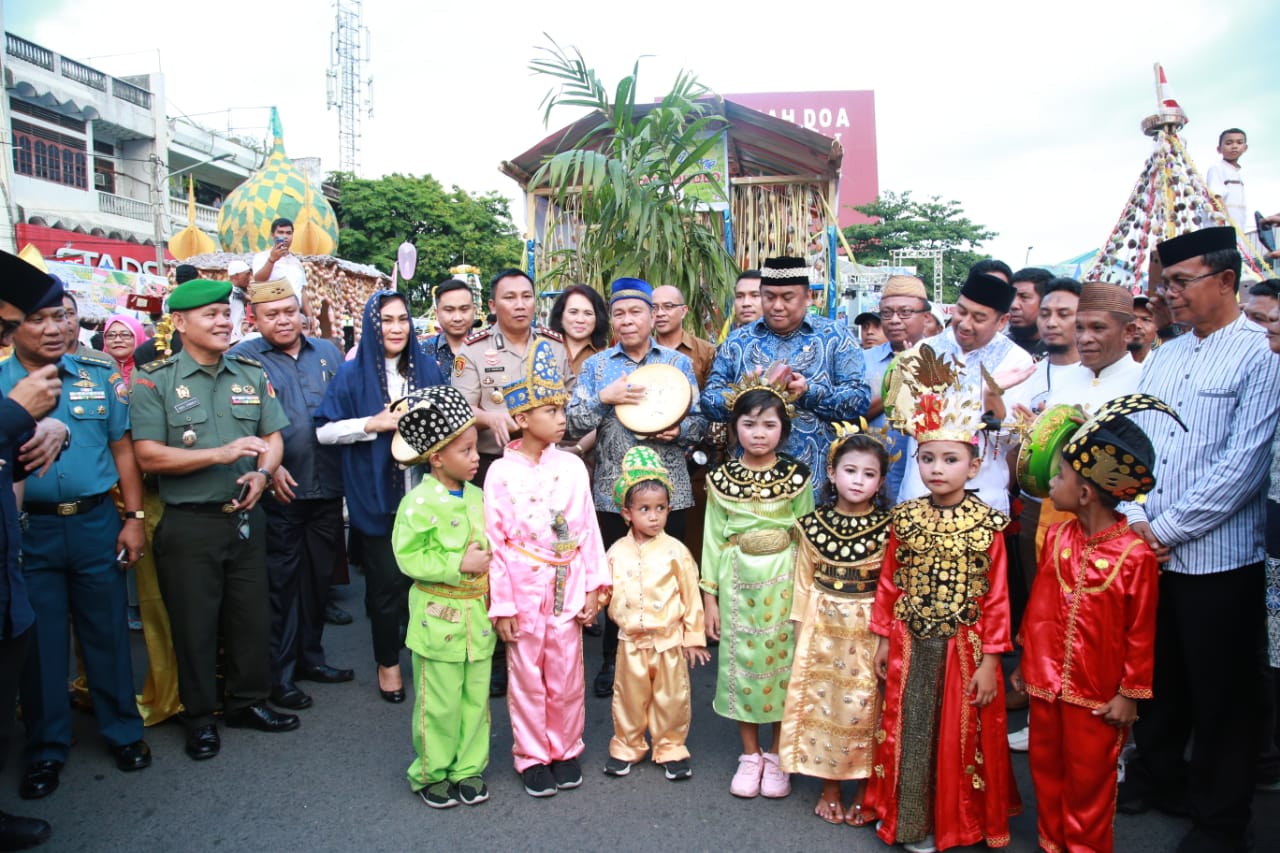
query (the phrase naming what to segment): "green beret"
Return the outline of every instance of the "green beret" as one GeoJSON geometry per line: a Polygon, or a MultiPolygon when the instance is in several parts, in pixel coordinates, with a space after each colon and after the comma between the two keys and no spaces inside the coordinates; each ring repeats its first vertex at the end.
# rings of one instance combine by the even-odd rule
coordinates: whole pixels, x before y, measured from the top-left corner
{"type": "Polygon", "coordinates": [[[171,311],[191,310],[215,303],[229,303],[232,284],[228,281],[220,281],[201,279],[194,279],[180,285],[171,292],[168,299],[168,304],[171,311]]]}

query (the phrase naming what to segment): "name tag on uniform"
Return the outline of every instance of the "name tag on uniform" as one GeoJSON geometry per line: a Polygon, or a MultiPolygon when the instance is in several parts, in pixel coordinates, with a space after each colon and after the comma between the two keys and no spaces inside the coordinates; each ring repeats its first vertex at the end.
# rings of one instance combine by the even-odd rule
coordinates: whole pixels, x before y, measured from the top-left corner
{"type": "Polygon", "coordinates": [[[68,398],[71,401],[102,400],[106,399],[105,391],[100,389],[87,389],[85,390],[77,390],[69,392],[68,398]]]}
{"type": "Polygon", "coordinates": [[[182,413],[188,410],[196,407],[200,405],[199,399],[191,398],[178,403],[173,406],[176,413],[182,413]]]}
{"type": "Polygon", "coordinates": [[[252,395],[246,394],[234,394],[230,396],[232,405],[260,405],[260,398],[257,394],[252,395]]]}
{"type": "Polygon", "coordinates": [[[500,365],[498,366],[489,366],[484,368],[484,372],[488,373],[495,372],[501,373],[505,371],[505,367],[500,365]]]}

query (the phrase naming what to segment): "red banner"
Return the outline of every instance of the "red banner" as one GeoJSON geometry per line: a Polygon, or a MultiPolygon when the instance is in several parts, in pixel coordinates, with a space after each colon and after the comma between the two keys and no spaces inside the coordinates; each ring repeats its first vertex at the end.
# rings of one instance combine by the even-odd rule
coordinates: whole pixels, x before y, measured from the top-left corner
{"type": "MultiPolygon", "coordinates": [[[[142,272],[164,276],[156,261],[155,246],[134,243],[65,230],[19,223],[16,227],[16,245],[19,251],[29,243],[35,246],[47,260],[81,264],[130,272],[142,272]]],[[[166,261],[175,261],[166,248],[164,255],[166,261]]]]}
{"type": "Polygon", "coordinates": [[[838,140],[844,151],[838,198],[838,218],[842,228],[857,222],[869,222],[867,217],[851,209],[854,205],[864,205],[874,201],[879,193],[875,124],[874,92],[869,90],[852,91],[724,94],[725,99],[788,121],[838,140]]]}

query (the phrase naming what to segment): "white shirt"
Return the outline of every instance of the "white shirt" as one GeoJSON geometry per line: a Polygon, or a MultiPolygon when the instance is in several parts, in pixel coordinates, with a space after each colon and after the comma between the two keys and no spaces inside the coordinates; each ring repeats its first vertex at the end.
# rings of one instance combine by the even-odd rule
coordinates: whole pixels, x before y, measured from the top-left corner
{"type": "Polygon", "coordinates": [[[1055,381],[1046,401],[1046,406],[1061,404],[1079,405],[1091,416],[1101,405],[1114,399],[1137,392],[1142,374],[1142,364],[1135,361],[1130,353],[1126,352],[1121,358],[1095,375],[1092,370],[1078,363],[1063,371],[1060,376],[1055,373],[1055,381]]]}
{"type": "Polygon", "coordinates": [[[230,298],[231,324],[232,322],[231,339],[233,343],[246,339],[241,331],[247,311],[248,299],[248,293],[233,285],[230,298]]]}
{"type": "Polygon", "coordinates": [[[1065,377],[1081,366],[1078,361],[1060,365],[1051,363],[1048,357],[1036,362],[1036,371],[1025,383],[1022,392],[1030,401],[1028,408],[1034,413],[1038,414],[1049,405],[1054,392],[1059,390],[1065,377]]]}
{"type": "MultiPolygon", "coordinates": [[[[979,436],[979,446],[982,452],[982,461],[977,475],[967,483],[966,489],[977,490],[978,498],[999,512],[1009,514],[1009,470],[1007,455],[1010,449],[1017,446],[1017,439],[1006,432],[992,433],[984,430],[979,436]]],[[[984,364],[990,373],[1032,365],[1033,359],[1027,352],[1002,335],[998,335],[988,344],[969,353],[961,353],[949,328],[939,335],[924,341],[940,354],[949,354],[965,368],[964,379],[965,383],[982,381],[979,365],[984,364]]],[[[915,460],[918,445],[914,438],[908,442],[905,454],[909,460],[897,500],[901,503],[928,493],[915,460]]],[[[1007,411],[1011,413],[1015,405],[1029,406],[1027,382],[1006,390],[1002,398],[1007,411]]]]}
{"type": "MultiPolygon", "coordinates": [[[[303,297],[306,284],[306,273],[299,260],[294,254],[288,254],[276,261],[267,280],[275,280],[283,278],[289,281],[300,304],[303,304],[303,297]]],[[[252,263],[252,268],[256,278],[257,273],[269,264],[270,250],[255,254],[252,263]]]]}
{"type": "Polygon", "coordinates": [[[1229,215],[1233,221],[1241,230],[1248,231],[1247,209],[1244,186],[1240,166],[1224,160],[1208,168],[1206,179],[1210,192],[1222,199],[1229,215]]]}

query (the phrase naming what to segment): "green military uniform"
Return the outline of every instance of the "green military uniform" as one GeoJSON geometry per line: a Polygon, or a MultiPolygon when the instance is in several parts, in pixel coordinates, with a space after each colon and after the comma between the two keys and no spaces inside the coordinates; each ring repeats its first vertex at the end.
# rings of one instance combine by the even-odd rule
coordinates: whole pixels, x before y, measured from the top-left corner
{"type": "MultiPolygon", "coordinates": [[[[527,350],[518,350],[508,343],[495,325],[471,334],[455,355],[451,385],[459,390],[471,406],[489,412],[507,412],[507,407],[501,388],[526,376],[527,350]]],[[[532,347],[540,338],[550,341],[556,361],[556,365],[562,377],[571,377],[568,356],[560,335],[545,328],[532,328],[527,346],[532,347]]],[[[478,436],[477,449],[482,456],[497,457],[503,452],[490,430],[481,429],[478,436]]],[[[567,390],[572,391],[571,379],[567,390]]],[[[481,482],[484,473],[482,461],[481,482]]]]}
{"type": "Polygon", "coordinates": [[[402,572],[416,581],[409,593],[409,622],[405,645],[412,651],[415,692],[413,742],[418,755],[408,770],[408,780],[415,791],[446,779],[452,783],[481,775],[489,761],[489,681],[496,634],[487,615],[488,574],[462,574],[458,568],[470,542],[475,541],[487,550],[481,489],[465,482],[462,498],[455,497],[434,477],[427,478],[404,497],[398,510],[392,534],[392,545],[402,572]]]}
{"type": "MultiPolygon", "coordinates": [[[[226,711],[236,711],[267,699],[269,691],[270,616],[265,547],[266,516],[258,506],[248,513],[238,513],[230,506],[242,487],[235,480],[257,467],[253,457],[243,457],[230,465],[213,465],[184,475],[159,475],[159,492],[166,509],[155,535],[154,548],[161,591],[171,621],[185,721],[190,726],[207,725],[220,697],[216,695],[215,670],[220,620],[227,658],[226,711]]],[[[260,363],[243,356],[221,357],[215,366],[201,366],[186,351],[145,365],[135,374],[131,405],[133,439],[156,441],[175,448],[206,449],[219,447],[241,437],[271,435],[289,423],[260,363]]]]}

